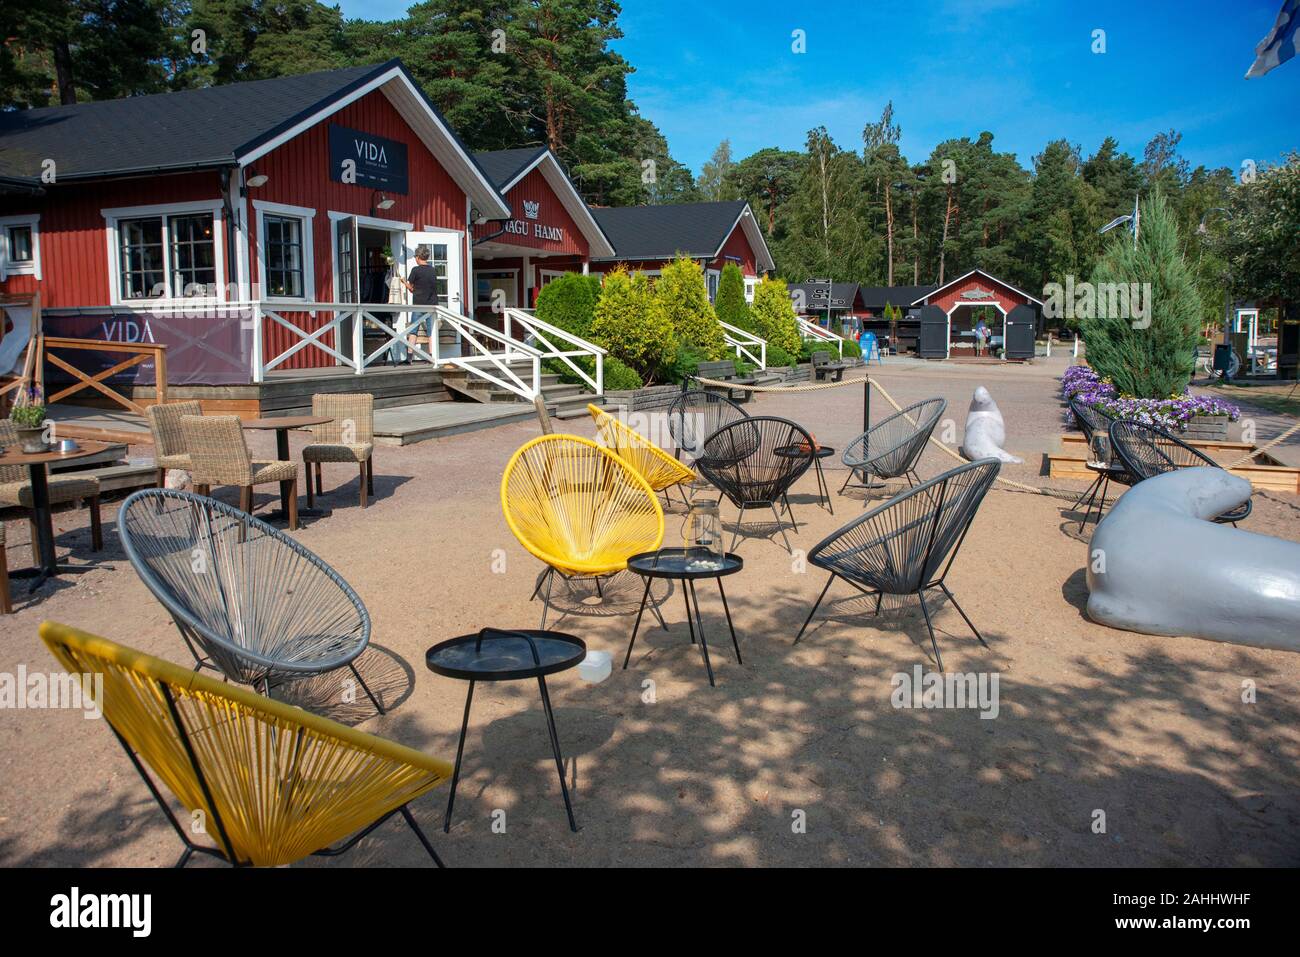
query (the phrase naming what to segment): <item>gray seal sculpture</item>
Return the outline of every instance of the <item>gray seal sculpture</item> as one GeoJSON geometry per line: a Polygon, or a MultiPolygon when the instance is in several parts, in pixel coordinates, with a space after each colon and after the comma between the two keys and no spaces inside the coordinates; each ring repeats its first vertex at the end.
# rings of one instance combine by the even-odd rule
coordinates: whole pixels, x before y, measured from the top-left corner
{"type": "Polygon", "coordinates": [[[971,461],[988,457],[995,458],[1004,463],[1021,463],[1023,460],[1003,450],[1002,446],[1006,438],[1005,425],[1000,411],[986,388],[981,385],[975,389],[966,421],[962,449],[963,454],[971,461]]]}
{"type": "Polygon", "coordinates": [[[1250,482],[1220,469],[1206,466],[1181,469],[1144,480],[1125,492],[1101,521],[1091,539],[1087,575],[1089,594],[1086,613],[1094,621],[1125,630],[1165,636],[1183,636],[1300,652],[1300,544],[1211,522],[1214,517],[1242,504],[1251,496],[1250,482]]]}

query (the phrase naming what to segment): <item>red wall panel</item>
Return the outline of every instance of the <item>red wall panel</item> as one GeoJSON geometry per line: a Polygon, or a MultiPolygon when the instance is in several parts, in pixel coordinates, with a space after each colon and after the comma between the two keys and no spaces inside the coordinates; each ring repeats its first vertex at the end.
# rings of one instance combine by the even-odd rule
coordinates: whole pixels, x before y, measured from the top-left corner
{"type": "MultiPolygon", "coordinates": [[[[533,169],[505,195],[517,221],[525,225],[526,233],[504,233],[496,238],[499,242],[534,248],[547,253],[564,253],[584,257],[588,255],[589,245],[585,237],[539,169],[533,169]],[[533,228],[534,224],[559,227],[563,230],[562,238],[558,240],[537,238],[533,228]],[[536,202],[540,205],[537,219],[529,219],[525,214],[524,201],[536,202]]],[[[475,238],[480,239],[500,231],[505,223],[498,221],[474,226],[475,238]]]]}

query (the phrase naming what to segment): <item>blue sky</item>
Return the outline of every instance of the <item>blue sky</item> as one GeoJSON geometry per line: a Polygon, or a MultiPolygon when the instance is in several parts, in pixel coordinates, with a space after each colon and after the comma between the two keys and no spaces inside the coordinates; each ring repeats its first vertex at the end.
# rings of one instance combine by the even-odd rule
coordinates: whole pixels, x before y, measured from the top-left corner
{"type": "MultiPolygon", "coordinates": [[[[1108,133],[1137,157],[1152,134],[1174,127],[1183,133],[1182,154],[1194,165],[1239,167],[1245,160],[1272,161],[1300,145],[1300,57],[1262,78],[1244,81],[1256,44],[1272,27],[1282,0],[1150,0],[1053,2],[1046,0],[873,0],[797,3],[759,0],[728,6],[678,0],[624,0],[618,49],[637,71],[629,77],[629,93],[643,113],[664,131],[674,156],[697,172],[723,137],[730,138],[735,159],[768,145],[800,150],[808,128],[824,124],[842,147],[860,149],[862,128],[892,98],[905,156],[919,162],[941,140],[992,131],[995,148],[1014,152],[1026,167],[1049,139],[1064,136],[1090,154],[1108,133]],[[1106,53],[1092,53],[1094,29],[1105,30],[1106,53]],[[792,31],[805,31],[806,53],[792,52],[792,31]]],[[[344,0],[345,13],[374,19],[400,16],[406,5],[398,0],[344,0]]]]}

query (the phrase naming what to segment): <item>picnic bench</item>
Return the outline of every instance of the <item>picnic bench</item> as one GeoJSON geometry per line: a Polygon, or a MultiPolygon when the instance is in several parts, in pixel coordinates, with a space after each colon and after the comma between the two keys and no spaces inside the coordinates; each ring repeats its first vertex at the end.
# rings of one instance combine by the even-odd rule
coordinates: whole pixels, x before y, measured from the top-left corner
{"type": "Polygon", "coordinates": [[[832,362],[828,351],[816,351],[811,354],[811,361],[816,380],[820,381],[825,379],[828,375],[832,377],[831,381],[837,382],[842,381],[844,373],[848,366],[844,361],[832,362]]]}
{"type": "MultiPolygon", "coordinates": [[[[696,374],[700,378],[732,382],[739,386],[764,385],[781,381],[781,376],[767,372],[758,372],[752,375],[739,375],[732,360],[719,360],[699,363],[696,374]]],[[[723,393],[730,399],[738,403],[748,402],[754,393],[748,388],[726,388],[705,386],[723,393]]]]}

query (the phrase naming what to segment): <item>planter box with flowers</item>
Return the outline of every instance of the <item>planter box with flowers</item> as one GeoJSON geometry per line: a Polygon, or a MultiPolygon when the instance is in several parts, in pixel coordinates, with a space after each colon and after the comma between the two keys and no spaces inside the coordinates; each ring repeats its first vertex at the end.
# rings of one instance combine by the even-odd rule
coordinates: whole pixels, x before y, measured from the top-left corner
{"type": "Polygon", "coordinates": [[[14,406],[9,415],[17,433],[21,450],[25,453],[41,453],[49,450],[45,425],[46,411],[39,388],[33,386],[26,390],[22,403],[14,406]]]}
{"type": "MultiPolygon", "coordinates": [[[[1087,366],[1075,365],[1068,368],[1062,377],[1062,395],[1066,401],[1079,400],[1112,416],[1158,427],[1189,439],[1200,440],[1226,440],[1229,422],[1238,420],[1241,414],[1238,407],[1215,397],[1185,395],[1166,399],[1142,399],[1120,396],[1113,385],[1103,381],[1087,366]]],[[[1067,411],[1066,418],[1068,427],[1074,427],[1073,415],[1067,411]]]]}

